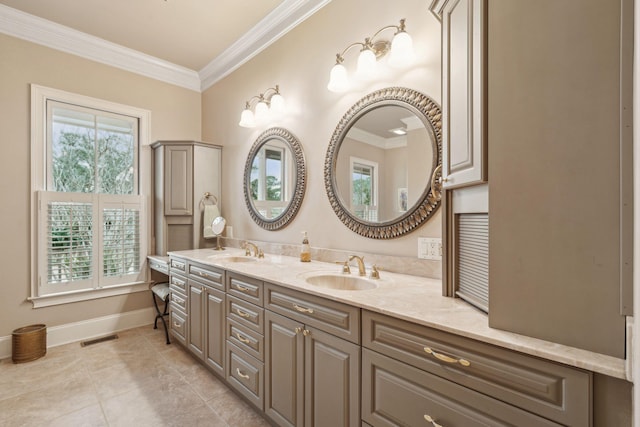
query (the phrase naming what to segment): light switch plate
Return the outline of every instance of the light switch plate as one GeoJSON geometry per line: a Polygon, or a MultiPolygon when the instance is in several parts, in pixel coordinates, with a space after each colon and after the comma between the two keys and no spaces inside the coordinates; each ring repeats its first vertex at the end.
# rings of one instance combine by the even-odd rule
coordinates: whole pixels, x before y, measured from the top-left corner
{"type": "Polygon", "coordinates": [[[440,238],[431,238],[419,237],[418,240],[418,259],[441,260],[442,258],[442,242],[440,238]]]}

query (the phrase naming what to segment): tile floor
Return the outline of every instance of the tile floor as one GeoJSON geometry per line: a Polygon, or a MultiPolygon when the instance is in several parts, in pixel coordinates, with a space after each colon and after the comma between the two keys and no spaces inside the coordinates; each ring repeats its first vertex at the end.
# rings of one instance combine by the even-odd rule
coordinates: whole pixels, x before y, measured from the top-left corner
{"type": "Polygon", "coordinates": [[[184,348],[176,344],[166,345],[161,327],[155,331],[149,326],[117,333],[120,339],[82,347],[77,343],[51,348],[43,358],[23,364],[13,364],[10,358],[0,361],[0,427],[42,426],[136,426],[202,426],[225,427],[260,427],[269,425],[262,417],[191,356],[184,348]]]}

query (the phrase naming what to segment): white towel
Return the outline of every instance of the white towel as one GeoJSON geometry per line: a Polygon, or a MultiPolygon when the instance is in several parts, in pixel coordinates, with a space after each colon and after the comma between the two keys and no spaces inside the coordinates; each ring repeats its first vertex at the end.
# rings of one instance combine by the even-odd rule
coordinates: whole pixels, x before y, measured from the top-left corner
{"type": "Polygon", "coordinates": [[[214,234],[211,226],[214,219],[220,216],[220,212],[217,205],[210,205],[208,204],[204,206],[203,227],[203,236],[206,240],[206,238],[213,238],[217,236],[214,234]]]}

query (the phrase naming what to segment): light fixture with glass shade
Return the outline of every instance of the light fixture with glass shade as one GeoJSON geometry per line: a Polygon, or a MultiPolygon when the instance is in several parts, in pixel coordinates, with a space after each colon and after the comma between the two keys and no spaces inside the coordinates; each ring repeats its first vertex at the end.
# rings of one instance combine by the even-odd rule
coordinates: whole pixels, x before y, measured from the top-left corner
{"type": "Polygon", "coordinates": [[[374,79],[378,74],[378,65],[377,61],[388,53],[390,53],[388,61],[391,67],[405,67],[413,63],[415,56],[412,39],[405,29],[405,19],[401,19],[399,25],[392,25],[386,26],[379,30],[371,37],[365,38],[364,42],[355,42],[346,47],[341,53],[336,54],[336,63],[331,70],[329,82],[327,86],[328,90],[338,93],[347,91],[349,87],[349,74],[343,64],[345,53],[358,45],[361,49],[358,58],[355,76],[358,80],[365,81],[374,79]],[[381,40],[376,40],[379,34],[388,29],[396,29],[392,42],[381,40]]]}
{"type": "Polygon", "coordinates": [[[242,112],[239,126],[249,128],[251,128],[268,123],[272,120],[278,120],[282,118],[285,112],[285,101],[279,91],[279,84],[272,88],[268,88],[265,92],[253,97],[246,102],[245,108],[242,112]],[[252,102],[257,101],[254,106],[252,111],[252,102]]]}

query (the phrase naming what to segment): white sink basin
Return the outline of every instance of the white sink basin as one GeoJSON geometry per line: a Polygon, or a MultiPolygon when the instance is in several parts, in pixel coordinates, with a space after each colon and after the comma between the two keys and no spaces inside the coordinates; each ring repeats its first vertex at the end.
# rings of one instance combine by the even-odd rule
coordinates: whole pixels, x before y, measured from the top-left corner
{"type": "Polygon", "coordinates": [[[377,288],[378,284],[374,280],[361,277],[342,274],[324,273],[319,273],[305,277],[305,281],[310,285],[337,290],[354,291],[369,290],[377,288]]]}

